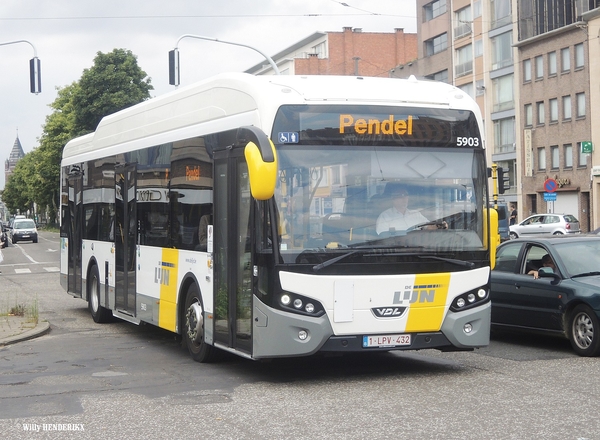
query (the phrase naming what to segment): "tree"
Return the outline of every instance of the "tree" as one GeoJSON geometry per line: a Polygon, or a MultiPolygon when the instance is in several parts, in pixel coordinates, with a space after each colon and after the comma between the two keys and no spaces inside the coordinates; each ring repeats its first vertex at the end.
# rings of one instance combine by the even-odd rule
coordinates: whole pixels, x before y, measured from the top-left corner
{"type": "Polygon", "coordinates": [[[73,109],[75,116],[75,125],[74,130],[76,135],[80,135],[95,131],[98,124],[103,117],[143,101],[150,97],[149,91],[153,89],[151,81],[143,70],[138,66],[136,57],[130,51],[122,49],[114,49],[111,53],[105,54],[98,52],[92,68],[85,69],[79,82],[79,86],[74,92],[72,98],[73,109]]]}
{"type": "Polygon", "coordinates": [[[79,81],[58,89],[57,98],[50,106],[54,111],[47,117],[39,143],[39,147],[29,153],[18,163],[14,173],[10,177],[2,194],[2,198],[8,209],[12,211],[32,209],[34,203],[49,213],[50,221],[56,221],[59,203],[60,171],[60,163],[64,147],[70,139],[94,131],[103,117],[148,99],[153,88],[150,79],[138,65],[136,56],[130,51],[122,49],[114,49],[111,53],[105,54],[98,52],[91,69],[85,69],[79,81]]]}

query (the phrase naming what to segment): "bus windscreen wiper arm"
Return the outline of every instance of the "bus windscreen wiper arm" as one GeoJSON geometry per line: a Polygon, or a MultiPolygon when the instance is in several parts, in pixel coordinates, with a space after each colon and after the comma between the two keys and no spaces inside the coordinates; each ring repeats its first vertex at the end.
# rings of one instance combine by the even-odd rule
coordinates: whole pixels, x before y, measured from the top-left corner
{"type": "Polygon", "coordinates": [[[473,262],[462,260],[453,259],[440,257],[429,255],[422,255],[418,257],[420,258],[427,259],[431,259],[438,260],[454,264],[471,268],[475,266],[473,262]]]}
{"type": "Polygon", "coordinates": [[[314,266],[313,267],[313,272],[317,272],[323,268],[327,267],[341,260],[358,252],[358,250],[354,250],[341,255],[314,266]]]}

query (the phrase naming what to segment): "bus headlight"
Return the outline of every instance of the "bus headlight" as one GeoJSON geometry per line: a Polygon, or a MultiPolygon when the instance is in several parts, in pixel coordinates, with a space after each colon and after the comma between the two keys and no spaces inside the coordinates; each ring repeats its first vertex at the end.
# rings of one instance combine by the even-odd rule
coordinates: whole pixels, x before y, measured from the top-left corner
{"type": "Polygon", "coordinates": [[[287,291],[283,291],[279,297],[279,301],[275,305],[278,309],[308,316],[317,317],[321,316],[325,314],[325,309],[321,303],[305,296],[287,291]]]}
{"type": "Polygon", "coordinates": [[[489,301],[489,295],[488,290],[482,288],[478,288],[464,293],[456,297],[453,301],[450,307],[450,311],[456,312],[468,309],[474,307],[479,306],[489,301]]]}

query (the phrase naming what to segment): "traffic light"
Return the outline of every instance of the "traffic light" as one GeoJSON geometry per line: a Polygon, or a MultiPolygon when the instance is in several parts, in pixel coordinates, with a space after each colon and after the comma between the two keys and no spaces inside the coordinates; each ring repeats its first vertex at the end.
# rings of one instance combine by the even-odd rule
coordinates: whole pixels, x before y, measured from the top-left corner
{"type": "Polygon", "coordinates": [[[498,194],[504,194],[506,190],[510,189],[510,178],[508,174],[508,169],[505,170],[504,168],[498,166],[497,171],[497,172],[498,194]]]}
{"type": "Polygon", "coordinates": [[[30,60],[30,89],[31,93],[38,94],[41,92],[41,64],[40,60],[36,57],[35,57],[30,60]]]}
{"type": "Polygon", "coordinates": [[[180,84],[179,54],[177,47],[176,49],[169,51],[169,84],[177,86],[180,84]]]}

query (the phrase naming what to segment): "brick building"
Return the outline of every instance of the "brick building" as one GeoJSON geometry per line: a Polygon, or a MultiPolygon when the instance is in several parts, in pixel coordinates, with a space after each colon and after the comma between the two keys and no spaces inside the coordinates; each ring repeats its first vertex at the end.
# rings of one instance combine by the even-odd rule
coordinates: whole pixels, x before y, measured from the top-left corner
{"type": "MultiPolygon", "coordinates": [[[[397,29],[392,33],[378,33],[364,32],[359,28],[344,27],[342,32],[317,32],[276,54],[272,57],[282,74],[297,75],[347,75],[388,77],[391,69],[396,66],[417,58],[417,34],[405,33],[403,29],[397,29]]],[[[257,75],[270,75],[274,73],[270,65],[262,61],[245,72],[257,75]]]]}

